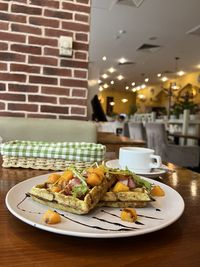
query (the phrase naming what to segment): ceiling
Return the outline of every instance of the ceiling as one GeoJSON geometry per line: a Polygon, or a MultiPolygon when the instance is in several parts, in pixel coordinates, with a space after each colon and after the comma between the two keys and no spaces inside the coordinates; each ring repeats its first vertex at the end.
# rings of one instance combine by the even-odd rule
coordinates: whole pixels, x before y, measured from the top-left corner
{"type": "Polygon", "coordinates": [[[91,27],[89,53],[89,85],[92,80],[94,85],[99,78],[102,82],[102,84],[107,83],[109,87],[124,90],[126,85],[131,87],[132,82],[139,84],[143,83],[144,78],[149,77],[149,85],[153,84],[160,83],[160,79],[156,75],[161,72],[163,76],[171,77],[175,76],[175,72],[181,69],[187,73],[198,71],[197,67],[200,63],[200,0],[92,0],[91,15],[91,27]],[[118,60],[123,57],[127,60],[126,64],[120,66],[118,60]],[[123,81],[119,81],[115,78],[120,74],[124,76],[123,81]],[[108,68],[113,67],[116,71],[110,75],[108,68]],[[110,76],[106,80],[101,77],[105,72],[110,76]],[[111,80],[115,81],[115,85],[110,85],[111,80]],[[103,56],[107,57],[106,61],[101,60],[103,56]],[[154,47],[148,49],[149,45],[154,47]],[[179,56],[179,60],[174,59],[179,56]],[[140,46],[144,48],[139,50],[140,46]]]}

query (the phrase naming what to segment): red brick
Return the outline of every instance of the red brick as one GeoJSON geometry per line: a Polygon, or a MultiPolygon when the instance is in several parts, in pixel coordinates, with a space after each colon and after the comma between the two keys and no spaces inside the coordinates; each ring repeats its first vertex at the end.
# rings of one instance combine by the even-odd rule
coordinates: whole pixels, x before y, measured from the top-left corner
{"type": "Polygon", "coordinates": [[[41,35],[42,32],[40,28],[38,28],[30,26],[18,24],[11,24],[11,31],[21,32],[34,34],[37,35],[41,35]]]}
{"type": "Polygon", "coordinates": [[[1,83],[0,84],[0,91],[5,91],[6,89],[6,88],[5,84],[1,83]]]}
{"type": "Polygon", "coordinates": [[[52,119],[56,119],[57,118],[56,115],[52,115],[46,114],[48,115],[36,113],[30,114],[31,113],[27,114],[27,118],[43,118],[52,119]]]}
{"type": "Polygon", "coordinates": [[[81,12],[79,13],[88,13],[89,15],[90,11],[90,7],[88,6],[78,5],[73,3],[63,2],[62,4],[62,8],[68,10],[81,12]]]}
{"type": "Polygon", "coordinates": [[[82,107],[72,107],[71,110],[71,114],[74,115],[86,115],[86,108],[82,107]]]}
{"type": "Polygon", "coordinates": [[[75,59],[79,59],[86,60],[88,55],[87,53],[83,52],[76,52],[75,50],[75,59]]]}
{"type": "Polygon", "coordinates": [[[27,17],[25,15],[21,15],[17,14],[18,15],[0,12],[0,20],[11,21],[15,22],[26,23],[27,17]]]}
{"type": "Polygon", "coordinates": [[[66,59],[62,59],[60,63],[61,67],[66,67],[70,68],[68,67],[75,68],[79,68],[83,69],[81,68],[87,69],[88,67],[88,63],[86,62],[80,61],[76,61],[69,59],[71,60],[66,59]]]}
{"type": "Polygon", "coordinates": [[[57,58],[45,57],[29,56],[28,59],[28,63],[31,64],[38,64],[43,65],[47,66],[45,65],[50,65],[57,66],[58,62],[58,59],[57,58]]]}
{"type": "Polygon", "coordinates": [[[23,55],[12,53],[0,52],[0,60],[3,61],[8,61],[13,62],[11,61],[24,62],[25,60],[25,55],[23,55]]]}
{"type": "Polygon", "coordinates": [[[44,84],[49,84],[53,85],[57,84],[57,78],[53,78],[40,76],[29,76],[29,81],[30,83],[34,83],[39,84],[37,83],[44,84]]]}
{"type": "Polygon", "coordinates": [[[58,28],[59,26],[59,20],[55,19],[46,18],[38,17],[30,17],[29,19],[29,23],[34,25],[43,26],[54,28],[58,28]]]}
{"type": "Polygon", "coordinates": [[[61,115],[59,115],[59,119],[68,120],[69,119],[78,120],[82,120],[83,121],[87,119],[87,117],[82,116],[78,115],[80,116],[69,115],[67,116],[61,115]]]}
{"type": "Polygon", "coordinates": [[[4,11],[8,11],[8,3],[2,3],[1,1],[0,6],[0,10],[4,11]]]}
{"type": "Polygon", "coordinates": [[[59,55],[59,49],[55,48],[53,48],[45,47],[44,50],[44,55],[49,55],[58,57],[59,55]]]}
{"type": "Polygon", "coordinates": [[[11,46],[11,50],[14,51],[21,52],[19,53],[34,54],[41,55],[41,47],[35,46],[26,45],[18,44],[12,44],[11,46]]]}
{"type": "Polygon", "coordinates": [[[43,46],[45,45],[52,46],[56,46],[57,48],[58,41],[54,39],[46,38],[31,36],[29,36],[28,41],[29,44],[35,44],[43,46]]]}
{"type": "Polygon", "coordinates": [[[11,8],[11,12],[16,13],[22,13],[27,14],[42,15],[42,9],[40,8],[31,7],[26,5],[22,5],[12,4],[11,8]]]}
{"type": "Polygon", "coordinates": [[[53,1],[47,0],[32,0],[31,3],[31,5],[44,6],[46,6],[50,8],[59,8],[59,1],[51,0],[53,1]]]}
{"type": "Polygon", "coordinates": [[[9,24],[10,23],[4,22],[0,22],[0,30],[8,30],[9,24]]]}
{"type": "Polygon", "coordinates": [[[6,32],[0,32],[1,40],[1,41],[3,40],[15,42],[20,43],[25,43],[26,36],[25,35],[12,33],[6,32]]]}
{"type": "Polygon", "coordinates": [[[87,81],[78,80],[68,79],[61,79],[60,83],[62,87],[63,86],[74,87],[80,87],[78,88],[82,87],[87,88],[88,83],[87,82],[87,81]]]}
{"type": "Polygon", "coordinates": [[[74,77],[86,79],[87,77],[87,73],[89,72],[82,70],[74,70],[74,77]]]}
{"type": "Polygon", "coordinates": [[[15,117],[25,117],[25,114],[23,113],[12,112],[8,112],[4,111],[6,112],[0,112],[0,116],[4,116],[15,117]]]}
{"type": "Polygon", "coordinates": [[[88,34],[86,33],[76,33],[75,38],[76,41],[81,41],[88,42],[88,34]]]}
{"type": "Polygon", "coordinates": [[[3,81],[12,81],[25,82],[26,80],[26,75],[22,74],[5,73],[4,73],[0,73],[0,80],[3,81]]]}
{"type": "Polygon", "coordinates": [[[91,0],[76,0],[77,3],[80,3],[89,5],[90,1],[91,0]]]}
{"type": "Polygon", "coordinates": [[[60,104],[63,105],[76,105],[85,106],[87,105],[87,101],[86,99],[74,98],[60,98],[60,104]]]}
{"type": "Polygon", "coordinates": [[[72,72],[71,69],[60,69],[56,68],[44,67],[43,70],[43,74],[47,75],[58,76],[63,76],[67,77],[66,76],[70,77],[72,76],[72,72]]]}
{"type": "Polygon", "coordinates": [[[7,63],[1,63],[0,61],[0,71],[7,71],[8,70],[8,66],[7,63]]]}
{"type": "Polygon", "coordinates": [[[68,12],[61,11],[57,11],[53,10],[45,9],[44,14],[44,16],[53,18],[57,18],[65,20],[72,20],[73,16],[72,17],[72,13],[68,12]]]}
{"type": "Polygon", "coordinates": [[[51,113],[55,113],[68,114],[69,110],[69,109],[68,107],[52,106],[43,105],[42,107],[41,105],[41,112],[51,113]]]}
{"type": "Polygon", "coordinates": [[[24,104],[18,103],[8,103],[8,108],[9,110],[22,111],[26,111],[37,112],[38,110],[38,105],[31,104],[27,104],[23,103],[24,104]]]}
{"type": "Polygon", "coordinates": [[[73,44],[73,49],[76,50],[81,50],[88,51],[89,49],[89,45],[84,43],[76,42],[76,40],[73,44]]]}
{"type": "Polygon", "coordinates": [[[9,84],[8,87],[9,91],[18,92],[36,93],[37,93],[39,89],[38,86],[31,85],[27,84],[9,84]]]}
{"type": "Polygon", "coordinates": [[[79,97],[86,98],[87,94],[87,93],[86,89],[73,89],[72,92],[72,96],[75,97],[79,97]]]}
{"type": "Polygon", "coordinates": [[[0,42],[0,50],[8,50],[8,43],[0,42]]]}
{"type": "Polygon", "coordinates": [[[68,36],[73,37],[73,32],[68,31],[64,30],[61,30],[48,28],[46,29],[45,30],[45,36],[53,37],[68,36]]]}
{"type": "Polygon", "coordinates": [[[1,100],[16,101],[23,101],[24,103],[25,99],[25,95],[19,94],[2,93],[0,91],[0,98],[1,100]]]}
{"type": "Polygon", "coordinates": [[[57,98],[55,97],[46,96],[38,95],[29,95],[28,97],[28,101],[31,102],[41,102],[56,104],[57,102],[57,98]]]}
{"type": "Polygon", "coordinates": [[[75,14],[75,21],[80,21],[84,22],[89,23],[89,16],[87,15],[79,14],[75,14]]]}
{"type": "Polygon", "coordinates": [[[41,91],[41,93],[46,94],[61,95],[69,96],[70,91],[71,90],[67,88],[53,87],[49,87],[45,86],[47,87],[42,86],[41,91]]]}
{"type": "Polygon", "coordinates": [[[40,73],[40,67],[36,66],[34,66],[23,64],[11,64],[10,66],[10,70],[14,72],[20,72],[35,73],[40,73]]]}
{"type": "Polygon", "coordinates": [[[64,21],[62,23],[62,29],[70,30],[74,31],[89,32],[89,25],[87,25],[80,23],[71,22],[67,21],[68,22],[64,21]]]}
{"type": "Polygon", "coordinates": [[[4,110],[5,108],[5,103],[1,102],[0,103],[0,110],[4,110]]]}

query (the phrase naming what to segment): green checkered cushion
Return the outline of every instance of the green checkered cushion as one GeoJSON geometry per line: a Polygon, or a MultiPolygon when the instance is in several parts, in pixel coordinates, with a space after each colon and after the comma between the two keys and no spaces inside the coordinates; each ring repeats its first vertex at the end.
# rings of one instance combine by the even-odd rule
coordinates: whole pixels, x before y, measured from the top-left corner
{"type": "Polygon", "coordinates": [[[47,142],[25,141],[18,141],[14,141],[6,142],[1,144],[1,154],[7,156],[26,157],[47,158],[62,159],[71,161],[88,162],[99,162],[103,160],[105,155],[106,149],[104,145],[92,143],[78,142],[59,142],[55,143],[51,142],[47,142]]]}

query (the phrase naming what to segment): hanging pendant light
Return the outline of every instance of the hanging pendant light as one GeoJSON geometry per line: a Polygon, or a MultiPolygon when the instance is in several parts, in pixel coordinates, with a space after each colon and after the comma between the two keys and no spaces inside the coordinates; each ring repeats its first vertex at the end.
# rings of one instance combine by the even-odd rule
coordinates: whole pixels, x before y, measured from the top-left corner
{"type": "Polygon", "coordinates": [[[177,80],[177,75],[178,61],[180,58],[179,57],[175,57],[175,81],[171,83],[171,88],[174,90],[179,90],[180,89],[180,85],[178,85],[177,80]]]}

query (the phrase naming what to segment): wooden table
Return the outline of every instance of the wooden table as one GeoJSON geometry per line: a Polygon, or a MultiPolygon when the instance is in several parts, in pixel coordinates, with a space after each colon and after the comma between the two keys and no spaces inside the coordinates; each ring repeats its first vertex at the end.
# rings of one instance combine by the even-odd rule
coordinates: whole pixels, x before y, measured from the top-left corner
{"type": "Polygon", "coordinates": [[[129,146],[144,147],[146,144],[147,143],[143,140],[137,140],[131,139],[127,137],[119,135],[113,134],[115,133],[103,132],[98,132],[97,137],[97,142],[102,144],[106,146],[106,150],[109,152],[115,152],[117,156],[119,152],[119,148],[125,146],[129,146]]]}
{"type": "Polygon", "coordinates": [[[4,169],[0,167],[0,246],[1,250],[0,257],[0,266],[15,267],[23,267],[27,266],[42,267],[66,266],[75,267],[130,267],[134,266],[153,267],[157,266],[162,267],[174,266],[179,267],[200,266],[200,218],[199,214],[200,194],[200,174],[168,164],[168,167],[175,169],[175,172],[166,174],[161,181],[175,189],[182,195],[186,206],[183,215],[175,222],[171,225],[161,230],[147,234],[139,236],[124,238],[104,239],[82,238],[60,235],[38,229],[27,224],[14,217],[7,209],[5,203],[6,194],[11,187],[18,183],[31,177],[46,173],[46,171],[29,170],[21,169],[4,169]]]}

